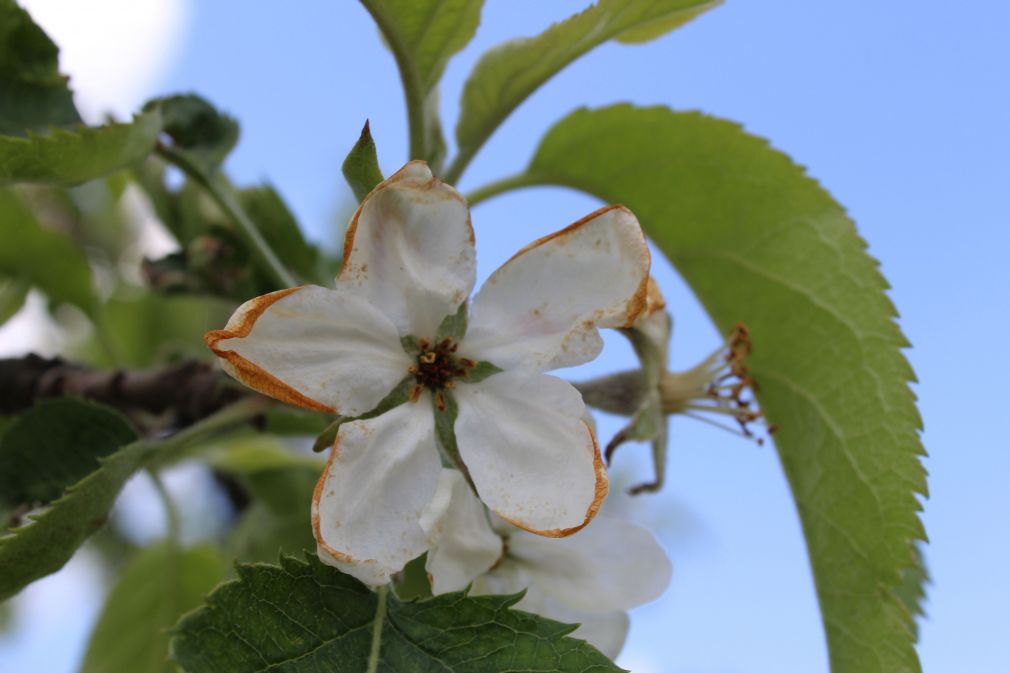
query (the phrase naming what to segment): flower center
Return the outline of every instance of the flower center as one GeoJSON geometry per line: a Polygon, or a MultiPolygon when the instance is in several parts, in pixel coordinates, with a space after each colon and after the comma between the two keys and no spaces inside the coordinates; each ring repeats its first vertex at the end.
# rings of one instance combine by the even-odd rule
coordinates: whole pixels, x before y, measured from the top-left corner
{"type": "Polygon", "coordinates": [[[420,352],[417,356],[416,364],[409,368],[409,373],[414,376],[416,384],[414,398],[419,394],[422,387],[436,393],[447,388],[451,389],[454,385],[453,379],[466,376],[469,369],[473,368],[477,364],[472,360],[455,356],[458,346],[451,338],[446,338],[436,344],[431,344],[426,340],[419,340],[420,352]]]}

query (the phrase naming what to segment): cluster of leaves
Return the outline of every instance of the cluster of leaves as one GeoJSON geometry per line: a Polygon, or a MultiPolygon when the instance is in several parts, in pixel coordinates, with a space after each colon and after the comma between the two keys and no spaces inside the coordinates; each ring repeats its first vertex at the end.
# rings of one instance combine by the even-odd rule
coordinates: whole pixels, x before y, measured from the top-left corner
{"type": "MultiPolygon", "coordinates": [[[[919,671],[913,631],[924,575],[915,542],[925,537],[916,512],[926,490],[910,371],[883,278],[844,211],[800,166],[736,124],[698,113],[617,105],[574,111],[546,132],[525,171],[475,191],[472,202],[528,185],[564,185],[628,206],[689,283],[721,330],[745,321],[754,339],[752,366],[763,411],[780,429],[775,441],[803,523],[835,673],[919,671]]],[[[57,64],[57,48],[12,0],[0,0],[0,323],[18,311],[31,287],[43,292],[53,305],[74,305],[107,335],[105,360],[148,366],[167,356],[157,348],[176,325],[165,304],[181,296],[225,315],[233,303],[298,281],[325,283],[337,264],[305,240],[292,214],[270,185],[236,190],[220,168],[239,136],[238,123],[195,95],[155,99],[130,122],[84,127],[57,64]],[[86,243],[119,254],[104,226],[127,185],[141,189],[181,250],[143,265],[147,290],[132,289],[151,310],[136,311],[136,300],[97,292],[93,269],[102,261],[84,252],[86,243]],[[106,202],[101,218],[87,208],[83,190],[99,189],[106,202]],[[168,165],[181,170],[186,180],[174,189],[165,182],[168,165]],[[163,325],[150,326],[143,316],[162,316],[163,325]]],[[[224,550],[165,542],[141,551],[123,570],[97,626],[82,670],[167,670],[168,627],[227,574],[225,558],[254,561],[175,627],[171,650],[187,671],[322,670],[453,670],[617,670],[589,646],[566,637],[571,628],[508,609],[515,598],[450,596],[405,603],[366,588],[315,561],[276,557],[312,546],[307,503],[320,466],[247,434],[202,458],[249,499],[224,550]]],[[[361,0],[378,25],[400,69],[410,126],[411,158],[425,158],[443,179],[455,183],[500,123],[533,92],[571,62],[605,41],[644,42],[668,33],[719,3],[708,0],[604,0],[531,38],[509,41],[480,57],[463,88],[454,156],[450,161],[438,114],[438,83],[449,59],[471,40],[479,22],[482,0],[361,0]]],[[[241,404],[166,439],[138,439],[131,425],[112,410],[75,400],[45,403],[0,426],[0,504],[16,526],[0,537],[0,599],[62,566],[106,517],[123,483],[140,469],[158,469],[264,409],[241,404]]],[[[381,178],[368,126],[344,164],[345,175],[359,199],[381,178]]],[[[267,424],[273,431],[319,432],[318,419],[302,425],[283,418],[267,424]]],[[[182,342],[198,343],[192,328],[176,334],[182,342]]]]}

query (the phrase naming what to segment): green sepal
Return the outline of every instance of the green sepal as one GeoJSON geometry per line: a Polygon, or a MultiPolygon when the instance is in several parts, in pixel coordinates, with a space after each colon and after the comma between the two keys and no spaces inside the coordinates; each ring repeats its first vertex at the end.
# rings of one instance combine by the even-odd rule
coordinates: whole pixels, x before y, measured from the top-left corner
{"type": "Polygon", "coordinates": [[[458,308],[456,312],[445,316],[437,329],[435,339],[436,344],[447,338],[458,343],[466,333],[468,317],[468,302],[464,301],[458,308]]]}
{"type": "Polygon", "coordinates": [[[313,451],[322,452],[332,447],[342,424],[353,421],[373,418],[407,402],[410,398],[410,393],[415,384],[413,376],[407,376],[396,387],[371,410],[358,416],[341,416],[335,419],[316,439],[313,446],[313,451]]]}
{"type": "Polygon", "coordinates": [[[422,351],[418,338],[412,335],[401,337],[401,345],[407,354],[413,357],[420,355],[422,351]]]}
{"type": "Polygon", "coordinates": [[[369,123],[367,119],[359,137],[342,164],[342,172],[359,203],[384,179],[378,161],[375,143],[371,135],[369,123]]]}
{"type": "Polygon", "coordinates": [[[465,381],[472,384],[480,382],[495,374],[504,371],[489,361],[478,361],[475,366],[467,370],[465,377],[465,381]]]}

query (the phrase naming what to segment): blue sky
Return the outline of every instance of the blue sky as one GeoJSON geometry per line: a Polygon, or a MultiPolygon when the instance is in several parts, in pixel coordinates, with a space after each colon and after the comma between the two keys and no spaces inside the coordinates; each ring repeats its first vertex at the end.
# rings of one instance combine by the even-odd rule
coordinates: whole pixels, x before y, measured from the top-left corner
{"type": "MultiPolygon", "coordinates": [[[[796,158],[847,207],[891,283],[903,329],[915,346],[907,353],[918,375],[932,492],[923,514],[932,543],[926,554],[934,579],[920,649],[926,671],[1006,670],[1010,665],[1005,639],[1010,630],[1010,584],[1003,571],[1010,551],[1005,522],[1010,514],[1010,444],[1004,419],[1010,401],[1000,364],[1010,326],[1006,253],[1010,226],[1010,95],[1005,80],[1010,58],[1010,7],[994,0],[955,7],[937,2],[736,0],[658,41],[640,46],[606,45],[574,64],[523,105],[491,139],[461,183],[463,192],[523,167],[543,130],[574,107],[623,101],[695,109],[736,120],[796,158]]],[[[797,517],[774,452],[682,418],[673,427],[667,490],[657,496],[613,503],[654,528],[674,561],[674,580],[663,599],[634,613],[632,633],[620,663],[642,673],[815,673],[827,671],[826,651],[797,517]]],[[[335,246],[333,227],[352,204],[338,167],[368,117],[386,173],[406,159],[406,127],[395,68],[364,11],[355,2],[300,2],[280,10],[276,4],[219,0],[190,5],[175,58],[149,86],[150,92],[197,91],[241,119],[244,135],[228,166],[236,182],[273,181],[314,239],[335,246]]],[[[575,220],[598,205],[588,197],[557,189],[535,189],[502,197],[474,208],[480,270],[484,276],[526,242],[575,220]]],[[[583,2],[488,2],[477,37],[448,67],[442,90],[445,126],[452,130],[461,84],[479,53],[509,37],[532,34],[583,7],[583,2]]],[[[676,366],[689,367],[719,343],[715,330],[674,271],[656,254],[656,271],[676,321],[673,356],[676,366]]],[[[614,481],[634,481],[649,473],[645,447],[626,447],[616,461],[614,481]]],[[[0,637],[0,661],[21,661],[44,640],[45,624],[20,647],[0,637]]],[[[589,372],[628,366],[632,356],[617,337],[589,372]]],[[[614,419],[600,419],[602,437],[620,427],[614,419]]]]}

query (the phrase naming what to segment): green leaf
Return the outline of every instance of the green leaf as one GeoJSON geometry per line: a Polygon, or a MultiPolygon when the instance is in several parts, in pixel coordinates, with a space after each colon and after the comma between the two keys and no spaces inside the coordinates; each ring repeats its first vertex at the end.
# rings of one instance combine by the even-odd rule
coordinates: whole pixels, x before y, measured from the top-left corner
{"type": "Polygon", "coordinates": [[[293,271],[303,280],[316,283],[330,281],[322,277],[322,266],[318,250],[306,241],[296,220],[281,197],[270,184],[258,187],[243,189],[238,194],[238,201],[247,214],[257,225],[262,236],[287,268],[293,271]]]}
{"type": "Polygon", "coordinates": [[[71,239],[60,233],[42,228],[31,211],[26,207],[14,192],[8,189],[0,189],[0,274],[39,287],[53,302],[67,302],[77,306],[90,315],[94,314],[97,300],[93,292],[90,266],[84,253],[71,239]]]}
{"type": "Polygon", "coordinates": [[[900,350],[908,345],[894,321],[896,311],[884,291],[888,286],[845,212],[800,166],[735,124],[696,113],[619,105],[602,109],[576,111],[548,132],[530,165],[527,183],[567,185],[628,206],[691,286],[723,334],[742,320],[754,340],[749,370],[760,385],[759,401],[770,422],[778,426],[775,442],[802,520],[827,634],[833,673],[893,673],[921,670],[914,648],[910,614],[894,593],[905,569],[914,566],[913,541],[924,538],[917,495],[926,495],[925,472],[921,464],[920,419],[908,382],[915,378],[900,350]]]}
{"type": "Polygon", "coordinates": [[[70,398],[37,401],[34,406],[16,419],[0,438],[0,502],[13,507],[28,503],[47,503],[59,497],[67,487],[83,478],[100,466],[100,459],[136,439],[136,434],[127,421],[115,410],[98,404],[70,398]]]}
{"type": "Polygon", "coordinates": [[[48,37],[13,0],[0,0],[0,135],[21,135],[30,130],[41,131],[53,126],[65,126],[80,123],[81,119],[76,109],[66,78],[58,72],[58,48],[48,37]]]}
{"type": "Polygon", "coordinates": [[[311,528],[311,502],[316,483],[326,464],[318,457],[296,453],[273,437],[261,434],[244,433],[221,442],[221,449],[211,454],[209,462],[215,469],[235,477],[253,499],[252,505],[244,511],[229,540],[229,549],[234,557],[243,561],[276,561],[280,552],[300,555],[304,549],[314,550],[316,545],[311,528]]]}
{"type": "Polygon", "coordinates": [[[342,165],[342,172],[359,203],[384,179],[378,161],[375,143],[370,133],[369,123],[367,119],[359,138],[346,157],[342,165]]]}
{"type": "Polygon", "coordinates": [[[67,489],[66,493],[40,514],[28,516],[29,521],[0,538],[0,600],[4,600],[21,590],[25,585],[62,568],[88,536],[104,525],[108,512],[126,481],[155,449],[155,445],[143,442],[135,442],[106,458],[99,469],[67,489]]]}
{"type": "Polygon", "coordinates": [[[16,593],[27,584],[60,569],[70,558],[83,541],[104,524],[108,512],[122,487],[134,472],[156,457],[169,463],[173,455],[217,432],[222,432],[245,422],[265,409],[263,402],[253,398],[237,402],[198,423],[162,440],[141,440],[128,445],[101,460],[101,467],[67,489],[61,497],[40,513],[27,515],[27,522],[4,535],[0,532],[0,602],[16,593]]]}
{"type": "Polygon", "coordinates": [[[471,596],[455,593],[415,602],[402,602],[382,589],[377,595],[357,581],[309,556],[306,562],[283,556],[280,566],[261,564],[239,566],[239,579],[221,586],[209,596],[205,606],[183,618],[176,628],[171,644],[172,657],[189,673],[249,673],[280,669],[290,673],[326,671],[412,673],[419,671],[452,671],[459,673],[499,671],[600,673],[620,670],[587,643],[566,636],[576,628],[509,608],[522,596],[471,596]]]}
{"type": "Polygon", "coordinates": [[[239,136],[239,125],[235,119],[220,112],[207,101],[197,95],[187,94],[154,99],[145,104],[144,111],[159,110],[163,118],[164,132],[172,139],[174,148],[208,175],[214,173],[237,143],[239,136]]]}
{"type": "MultiPolygon", "coordinates": [[[[533,92],[565,67],[590,50],[612,39],[629,35],[633,40],[646,34],[657,35],[659,26],[665,32],[688,21],[718,4],[719,0],[601,0],[597,4],[550,27],[538,36],[508,41],[485,53],[476,64],[464,85],[459,119],[456,129],[459,157],[455,166],[462,166],[474,155],[498,126],[533,92]]],[[[451,182],[459,178],[458,174],[446,176],[451,182]]]]}
{"type": "Polygon", "coordinates": [[[8,278],[0,278],[0,325],[2,325],[20,311],[26,300],[30,285],[27,281],[23,280],[8,278]]]}
{"type": "Polygon", "coordinates": [[[914,636],[918,639],[918,632],[919,620],[926,615],[923,605],[926,597],[926,585],[930,583],[931,579],[923,554],[923,543],[919,543],[914,547],[915,564],[904,570],[901,583],[895,590],[897,596],[905,606],[914,619],[913,626],[914,636]]]}
{"type": "Polygon", "coordinates": [[[160,115],[155,111],[136,116],[131,123],[114,123],[99,127],[77,127],[71,130],[57,129],[41,135],[30,133],[25,138],[0,135],[0,186],[20,182],[42,183],[60,186],[71,186],[106,175],[144,159],[152,152],[162,128],[160,115]]]}
{"type": "Polygon", "coordinates": [[[167,542],[143,549],[126,565],[110,593],[92,635],[79,673],[174,673],[178,670],[168,657],[169,630],[185,612],[197,607],[208,592],[225,577],[226,565],[218,550],[207,545],[183,549],[167,542]]]}
{"type": "Polygon", "coordinates": [[[426,160],[436,168],[444,155],[444,142],[438,116],[437,85],[451,56],[463,49],[473,37],[479,23],[483,0],[360,0],[376,22],[393,54],[399,69],[407,100],[411,122],[412,150],[421,150],[413,145],[423,137],[423,154],[412,153],[411,158],[426,160]]]}

